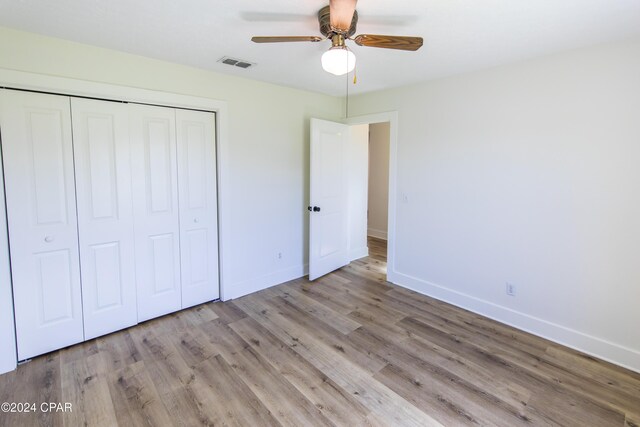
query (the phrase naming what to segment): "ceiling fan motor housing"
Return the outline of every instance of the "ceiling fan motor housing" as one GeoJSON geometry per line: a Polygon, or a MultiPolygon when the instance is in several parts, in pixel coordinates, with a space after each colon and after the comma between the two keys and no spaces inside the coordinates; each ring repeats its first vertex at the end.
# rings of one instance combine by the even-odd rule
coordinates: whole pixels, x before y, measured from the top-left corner
{"type": "Polygon", "coordinates": [[[325,5],[318,13],[318,18],[320,26],[320,31],[326,38],[332,39],[333,35],[338,34],[342,34],[345,38],[349,38],[355,34],[358,20],[358,14],[356,10],[354,12],[350,28],[346,33],[338,31],[331,27],[330,20],[330,7],[325,5]]]}

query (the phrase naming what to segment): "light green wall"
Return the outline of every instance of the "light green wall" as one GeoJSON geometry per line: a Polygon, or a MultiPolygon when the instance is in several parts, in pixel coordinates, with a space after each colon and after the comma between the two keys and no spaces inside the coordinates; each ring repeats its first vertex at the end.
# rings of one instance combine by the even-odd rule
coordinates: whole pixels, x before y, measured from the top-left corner
{"type": "Polygon", "coordinates": [[[338,98],[221,74],[143,57],[0,27],[0,68],[211,98],[228,102],[229,180],[223,183],[226,196],[222,207],[226,218],[224,247],[226,263],[223,267],[226,281],[230,285],[227,295],[236,296],[256,290],[302,270],[307,260],[307,221],[306,208],[308,197],[309,117],[340,120],[342,101],[338,98]],[[278,259],[277,253],[282,253],[282,259],[278,259]]]}

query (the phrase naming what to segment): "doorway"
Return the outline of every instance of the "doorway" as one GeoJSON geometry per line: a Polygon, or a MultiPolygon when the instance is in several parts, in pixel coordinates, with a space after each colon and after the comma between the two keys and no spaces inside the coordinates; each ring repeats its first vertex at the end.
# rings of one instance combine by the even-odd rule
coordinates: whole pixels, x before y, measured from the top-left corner
{"type": "Polygon", "coordinates": [[[389,192],[389,167],[390,123],[386,122],[369,124],[368,155],[367,224],[367,242],[369,250],[369,256],[375,260],[384,263],[383,267],[386,275],[388,224],[389,192]]]}
{"type": "Polygon", "coordinates": [[[379,269],[384,267],[387,281],[393,283],[397,280],[395,272],[395,233],[397,194],[397,168],[396,164],[398,140],[398,112],[391,111],[346,118],[345,123],[353,127],[357,125],[368,125],[369,131],[368,145],[376,151],[367,153],[372,164],[367,167],[371,170],[370,176],[375,181],[371,184],[367,183],[367,217],[365,221],[369,258],[375,262],[380,263],[379,269]],[[369,200],[378,197],[376,212],[373,212],[373,207],[369,205],[369,200]],[[378,212],[386,207],[386,217],[378,212]],[[388,191],[379,191],[380,187],[385,187],[388,191]],[[370,188],[375,194],[369,194],[370,188]]]}
{"type": "Polygon", "coordinates": [[[310,212],[309,233],[309,279],[313,280],[343,266],[369,256],[369,245],[378,257],[378,265],[384,269],[385,280],[394,283],[394,241],[396,196],[395,185],[396,179],[397,111],[350,118],[341,123],[311,118],[310,204],[307,208],[310,212]],[[369,160],[370,130],[373,130],[372,177],[373,183],[369,184],[369,160]],[[368,206],[370,186],[372,191],[372,200],[377,200],[376,208],[368,206]],[[373,227],[369,227],[369,210],[373,215],[373,227]]]}

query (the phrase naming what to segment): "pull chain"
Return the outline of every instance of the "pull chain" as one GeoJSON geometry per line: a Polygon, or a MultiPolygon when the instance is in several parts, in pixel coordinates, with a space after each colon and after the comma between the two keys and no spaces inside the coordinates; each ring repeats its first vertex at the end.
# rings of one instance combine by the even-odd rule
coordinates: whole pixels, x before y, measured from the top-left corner
{"type": "Polygon", "coordinates": [[[348,118],[349,116],[349,76],[347,72],[346,79],[346,110],[345,117],[348,118]]]}

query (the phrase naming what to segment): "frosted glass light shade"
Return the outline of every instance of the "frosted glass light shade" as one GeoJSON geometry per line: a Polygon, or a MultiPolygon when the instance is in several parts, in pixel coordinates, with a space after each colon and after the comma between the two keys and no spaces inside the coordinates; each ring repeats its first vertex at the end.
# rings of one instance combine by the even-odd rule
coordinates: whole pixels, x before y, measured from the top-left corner
{"type": "Polygon", "coordinates": [[[328,72],[335,75],[344,75],[354,70],[356,63],[356,58],[354,53],[342,46],[337,46],[331,48],[323,54],[321,60],[323,69],[328,72]]]}

